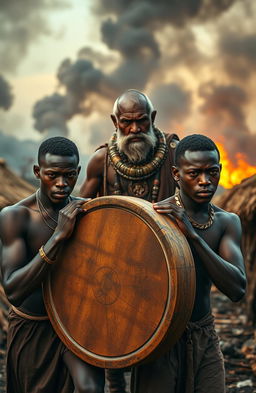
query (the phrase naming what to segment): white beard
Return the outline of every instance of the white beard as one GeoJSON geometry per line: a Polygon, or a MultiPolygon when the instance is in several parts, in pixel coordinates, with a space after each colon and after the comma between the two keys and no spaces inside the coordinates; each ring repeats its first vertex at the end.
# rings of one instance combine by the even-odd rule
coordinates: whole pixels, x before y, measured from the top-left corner
{"type": "Polygon", "coordinates": [[[157,138],[155,134],[152,125],[147,133],[140,132],[140,133],[128,135],[126,136],[121,133],[120,129],[117,129],[117,146],[120,152],[123,152],[127,156],[129,161],[133,163],[138,163],[142,161],[146,160],[147,157],[150,151],[156,146],[157,142],[157,138]],[[133,142],[128,141],[136,137],[141,138],[141,141],[133,142]]]}

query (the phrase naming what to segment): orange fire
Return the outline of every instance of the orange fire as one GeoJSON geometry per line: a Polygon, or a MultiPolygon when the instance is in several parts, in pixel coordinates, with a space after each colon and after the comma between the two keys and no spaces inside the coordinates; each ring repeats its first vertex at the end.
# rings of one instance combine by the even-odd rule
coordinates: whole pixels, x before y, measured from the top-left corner
{"type": "Polygon", "coordinates": [[[222,167],[221,176],[219,184],[226,188],[226,189],[231,188],[235,185],[240,183],[244,179],[253,175],[256,174],[256,166],[252,166],[246,162],[246,158],[244,154],[238,152],[235,156],[235,163],[230,160],[226,151],[223,144],[218,142],[217,145],[220,152],[222,167]]]}

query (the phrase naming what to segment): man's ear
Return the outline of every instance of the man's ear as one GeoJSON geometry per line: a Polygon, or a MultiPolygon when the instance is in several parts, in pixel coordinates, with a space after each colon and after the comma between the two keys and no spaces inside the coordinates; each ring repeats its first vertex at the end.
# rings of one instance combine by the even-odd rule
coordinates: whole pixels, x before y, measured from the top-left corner
{"type": "Polygon", "coordinates": [[[37,179],[38,178],[39,180],[40,176],[40,169],[39,165],[34,165],[33,167],[33,171],[37,179]]]}
{"type": "Polygon", "coordinates": [[[113,122],[116,129],[118,128],[117,120],[115,115],[113,114],[109,115],[111,116],[112,122],[113,122]]]}
{"type": "Polygon", "coordinates": [[[172,175],[175,181],[178,182],[180,178],[179,171],[179,170],[176,166],[172,166],[172,175]]]}
{"type": "Polygon", "coordinates": [[[77,176],[78,176],[81,170],[81,166],[78,166],[77,171],[77,176]]]}
{"type": "Polygon", "coordinates": [[[154,124],[155,119],[157,112],[155,109],[153,112],[152,110],[151,116],[152,124],[154,124]]]}
{"type": "Polygon", "coordinates": [[[222,170],[222,163],[218,164],[220,165],[220,174],[222,170]]]}

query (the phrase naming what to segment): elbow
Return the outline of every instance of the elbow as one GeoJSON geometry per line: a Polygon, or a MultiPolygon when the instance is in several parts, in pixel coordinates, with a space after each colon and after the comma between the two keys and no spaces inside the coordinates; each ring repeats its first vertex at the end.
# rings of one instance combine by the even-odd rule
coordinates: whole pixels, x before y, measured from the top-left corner
{"type": "Polygon", "coordinates": [[[232,302],[239,302],[244,297],[245,293],[245,291],[241,291],[235,295],[233,295],[229,297],[232,302]]]}
{"type": "Polygon", "coordinates": [[[245,296],[246,292],[246,280],[245,278],[237,290],[230,296],[229,297],[232,302],[239,302],[245,296]]]}

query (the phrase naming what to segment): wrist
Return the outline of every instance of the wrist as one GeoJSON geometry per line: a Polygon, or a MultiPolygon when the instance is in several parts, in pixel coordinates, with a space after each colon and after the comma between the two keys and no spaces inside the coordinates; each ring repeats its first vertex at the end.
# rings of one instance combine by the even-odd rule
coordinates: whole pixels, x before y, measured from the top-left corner
{"type": "Polygon", "coordinates": [[[54,245],[58,245],[58,244],[63,242],[65,239],[65,238],[61,232],[55,231],[52,236],[52,240],[54,245]]]}
{"type": "Polygon", "coordinates": [[[46,262],[47,264],[51,265],[55,263],[56,259],[52,259],[47,256],[44,250],[44,246],[42,245],[39,250],[39,254],[42,260],[46,262]]]}

